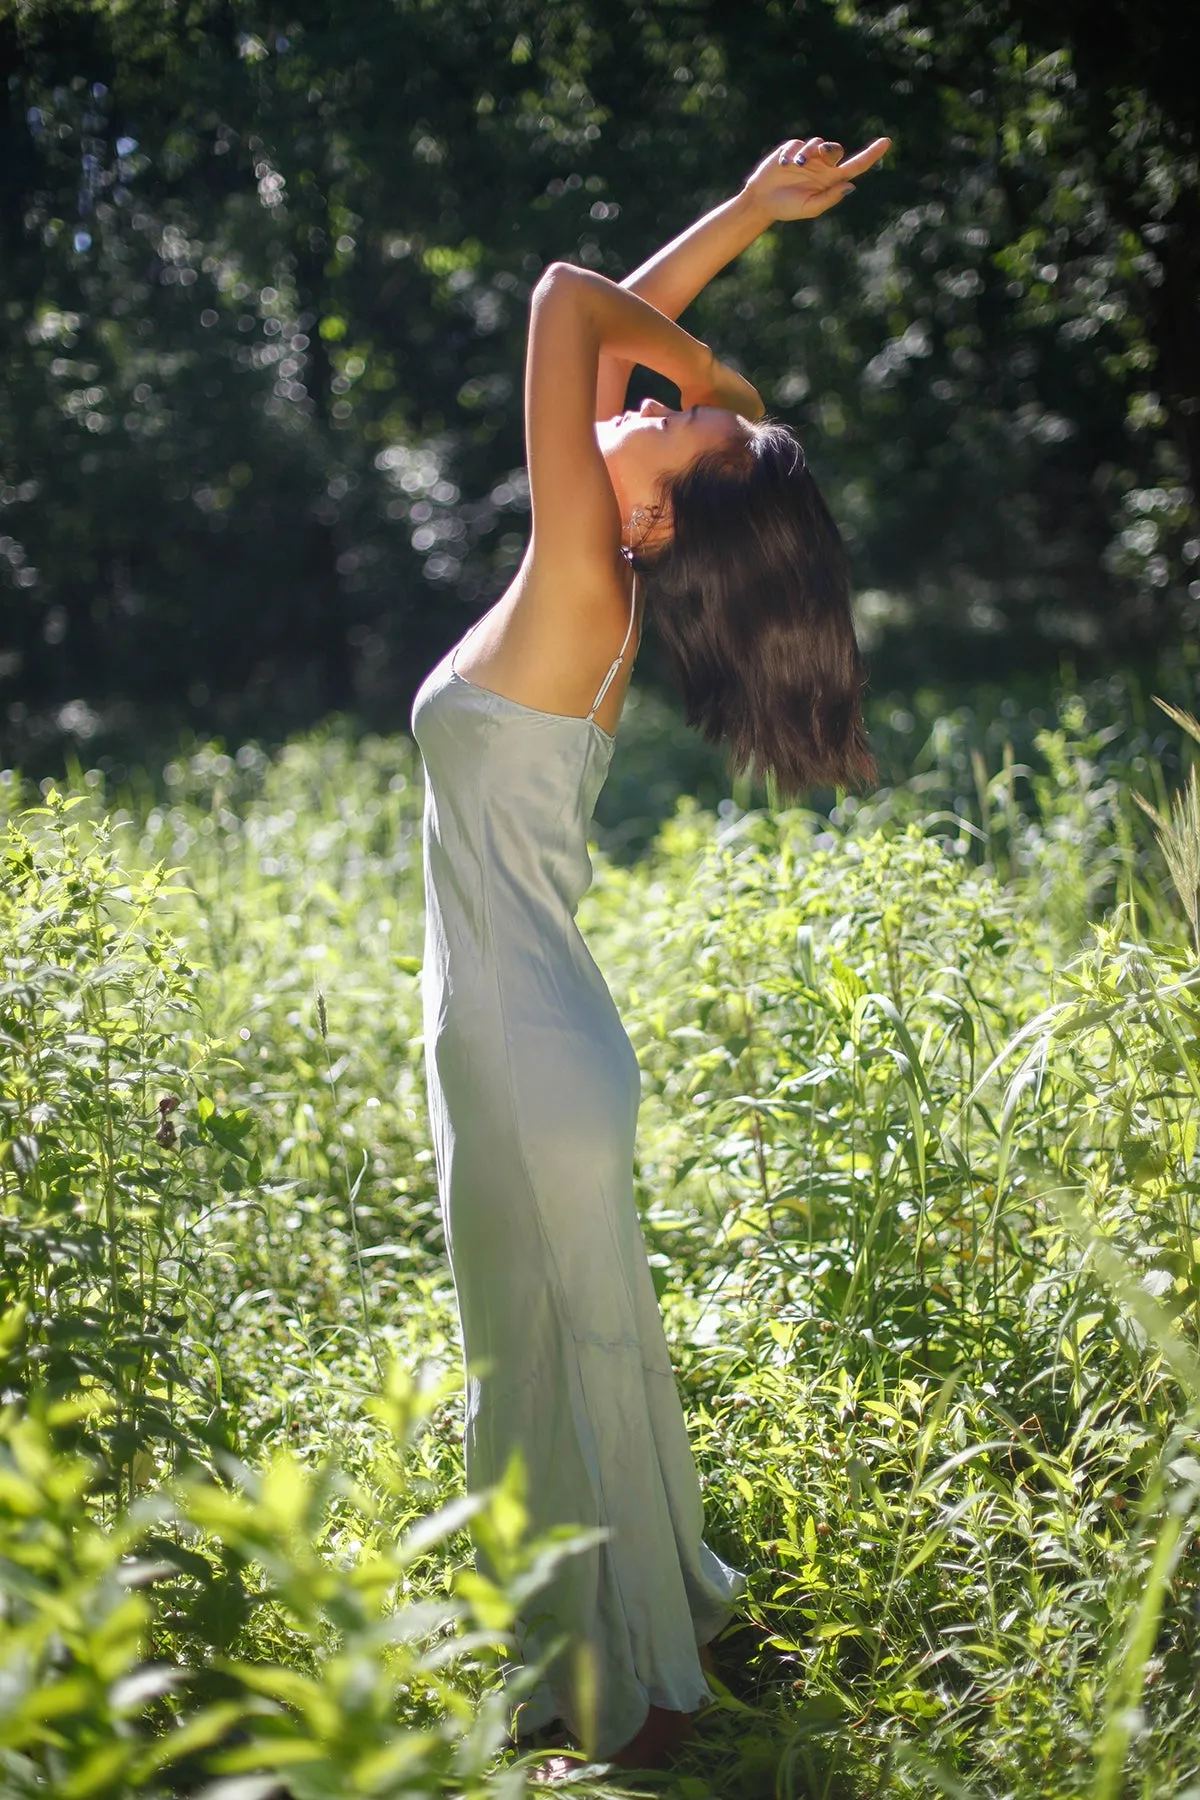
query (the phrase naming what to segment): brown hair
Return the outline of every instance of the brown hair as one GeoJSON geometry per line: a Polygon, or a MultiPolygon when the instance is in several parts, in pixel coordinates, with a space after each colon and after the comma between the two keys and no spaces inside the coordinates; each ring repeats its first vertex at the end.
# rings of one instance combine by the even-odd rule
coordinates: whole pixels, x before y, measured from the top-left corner
{"type": "Polygon", "coordinates": [[[705,453],[664,485],[662,497],[672,521],[671,537],[661,548],[637,553],[633,562],[645,583],[647,617],[653,619],[684,702],[687,721],[712,742],[728,744],[735,768],[773,776],[780,799],[791,800],[806,786],[862,786],[877,779],[860,708],[866,678],[851,616],[849,564],[842,539],[791,430],[779,423],[756,424],[745,449],[705,453]]]}

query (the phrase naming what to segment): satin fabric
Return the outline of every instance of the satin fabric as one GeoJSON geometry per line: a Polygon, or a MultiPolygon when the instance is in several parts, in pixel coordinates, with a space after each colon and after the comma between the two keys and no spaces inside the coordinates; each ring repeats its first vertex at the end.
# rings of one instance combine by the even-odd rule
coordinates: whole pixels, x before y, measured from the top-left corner
{"type": "MultiPolygon", "coordinates": [[[[469,1492],[499,1480],[514,1446],[525,1458],[532,1531],[563,1524],[603,1528],[608,1538],[570,1561],[518,1624],[519,1653],[531,1660],[561,1631],[591,1646],[595,1676],[595,1753],[609,1755],[637,1734],[651,1704],[691,1713],[709,1697],[696,1650],[721,1628],[746,1581],[704,1544],[701,1495],[634,1201],[632,1172],[640,1087],[638,1062],[608,988],[574,921],[593,874],[586,836],[615,742],[594,720],[541,712],[480,687],[455,673],[452,650],[425,680],[413,703],[412,724],[425,772],[423,839],[426,927],[422,982],[426,1082],[442,1217],[458,1303],[467,1373],[465,1459],[469,1492]]],[[[557,1717],[582,1736],[571,1656],[559,1658],[518,1717],[527,1732],[557,1717]]]]}

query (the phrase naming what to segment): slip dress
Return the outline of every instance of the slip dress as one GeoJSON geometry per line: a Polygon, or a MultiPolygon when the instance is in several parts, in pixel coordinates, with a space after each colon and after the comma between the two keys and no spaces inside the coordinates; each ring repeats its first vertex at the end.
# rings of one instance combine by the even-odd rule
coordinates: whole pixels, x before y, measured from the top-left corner
{"type": "Polygon", "coordinates": [[[423,848],[426,924],[421,982],[427,1095],[442,1220],[461,1324],[466,1377],[465,1462],[468,1492],[499,1481],[515,1447],[523,1454],[532,1532],[563,1524],[602,1529],[605,1539],[570,1560],[524,1610],[515,1632],[518,1656],[529,1664],[563,1633],[586,1645],[593,1675],[586,1717],[576,1655],[560,1655],[516,1713],[518,1735],[560,1718],[601,1757],[613,1753],[639,1732],[650,1705],[692,1713],[710,1697],[696,1650],[719,1632],[746,1580],[704,1544],[701,1494],[634,1200],[633,1161],[641,1082],[637,1058],[605,982],[574,920],[593,875],[587,833],[616,742],[593,717],[624,657],[634,627],[636,581],[625,640],[586,717],[545,712],[479,686],[455,671],[456,644],[429,674],[415,697],[410,721],[424,764],[423,848]]]}

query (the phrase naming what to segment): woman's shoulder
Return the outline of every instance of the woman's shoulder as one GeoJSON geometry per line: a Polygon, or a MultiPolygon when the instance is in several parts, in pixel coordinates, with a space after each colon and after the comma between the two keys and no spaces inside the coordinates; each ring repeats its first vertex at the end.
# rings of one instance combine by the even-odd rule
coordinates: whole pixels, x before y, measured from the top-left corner
{"type": "Polygon", "coordinates": [[[634,603],[632,571],[617,553],[611,566],[566,583],[553,580],[531,555],[501,598],[462,639],[454,654],[454,670],[466,679],[534,709],[586,717],[598,689],[626,637],[634,603]]]}

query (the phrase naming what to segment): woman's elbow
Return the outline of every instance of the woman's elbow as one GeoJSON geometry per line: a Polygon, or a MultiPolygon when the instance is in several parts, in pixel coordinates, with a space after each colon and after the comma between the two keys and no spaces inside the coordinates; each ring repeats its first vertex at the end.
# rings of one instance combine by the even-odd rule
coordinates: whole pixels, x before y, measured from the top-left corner
{"type": "Polygon", "coordinates": [[[556,293],[562,294],[569,293],[584,285],[585,272],[576,265],[563,261],[554,261],[547,266],[539,278],[533,290],[533,299],[544,298],[556,293]]]}

